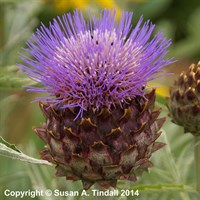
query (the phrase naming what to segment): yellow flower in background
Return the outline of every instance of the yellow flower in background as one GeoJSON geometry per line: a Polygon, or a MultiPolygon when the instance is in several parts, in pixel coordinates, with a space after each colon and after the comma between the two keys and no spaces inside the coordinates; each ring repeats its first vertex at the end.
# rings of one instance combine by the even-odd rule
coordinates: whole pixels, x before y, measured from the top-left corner
{"type": "Polygon", "coordinates": [[[118,20],[121,16],[122,10],[117,4],[115,0],[96,0],[96,1],[99,5],[100,7],[105,8],[115,8],[116,12],[116,16],[118,20]]]}
{"type": "Polygon", "coordinates": [[[84,9],[89,5],[90,1],[91,0],[54,0],[54,2],[53,2],[55,6],[56,10],[58,10],[60,12],[65,12],[65,11],[70,9],[73,8],[75,9],[76,8],[83,10],[84,9]]]}
{"type": "Polygon", "coordinates": [[[57,11],[63,13],[61,12],[66,12],[66,11],[71,9],[75,9],[77,8],[81,10],[85,10],[90,7],[108,8],[115,8],[116,12],[117,19],[118,18],[120,18],[122,11],[122,10],[116,2],[115,0],[79,0],[43,0],[47,3],[49,3],[53,4],[53,5],[57,11]]]}
{"type": "Polygon", "coordinates": [[[166,86],[159,83],[154,83],[156,82],[152,83],[148,83],[148,87],[152,88],[156,88],[156,94],[162,97],[168,97],[169,95],[169,86],[166,86]]]}
{"type": "Polygon", "coordinates": [[[119,6],[119,4],[116,0],[42,0],[46,3],[49,4],[49,3],[53,5],[56,11],[60,12],[58,13],[63,13],[70,10],[71,9],[75,9],[77,8],[83,11],[87,11],[89,7],[90,8],[95,10],[95,8],[115,8],[116,12],[116,15],[117,19],[120,19],[123,8],[125,9],[124,5],[127,3],[136,3],[136,4],[144,2],[148,0],[129,0],[121,1],[119,6]]]}

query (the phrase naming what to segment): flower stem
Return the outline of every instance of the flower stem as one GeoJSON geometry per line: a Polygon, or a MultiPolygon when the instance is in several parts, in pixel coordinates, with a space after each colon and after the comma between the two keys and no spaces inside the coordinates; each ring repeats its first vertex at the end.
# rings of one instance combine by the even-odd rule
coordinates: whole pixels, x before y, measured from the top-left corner
{"type": "Polygon", "coordinates": [[[196,173],[197,185],[196,187],[198,196],[200,197],[200,136],[196,136],[195,139],[195,157],[196,173]]]}

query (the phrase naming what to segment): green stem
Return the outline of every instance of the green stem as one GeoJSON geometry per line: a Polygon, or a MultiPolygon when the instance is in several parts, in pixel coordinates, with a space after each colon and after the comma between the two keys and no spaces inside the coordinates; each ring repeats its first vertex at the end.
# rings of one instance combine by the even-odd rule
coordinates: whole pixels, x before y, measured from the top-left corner
{"type": "Polygon", "coordinates": [[[200,197],[200,136],[196,136],[195,139],[195,160],[196,170],[196,174],[197,186],[196,187],[198,196],[200,197]]]}

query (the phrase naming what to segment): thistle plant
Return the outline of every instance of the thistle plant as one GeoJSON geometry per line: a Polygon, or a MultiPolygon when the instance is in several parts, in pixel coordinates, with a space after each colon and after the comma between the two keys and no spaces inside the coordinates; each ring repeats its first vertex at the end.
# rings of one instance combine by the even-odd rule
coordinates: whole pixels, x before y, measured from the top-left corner
{"type": "Polygon", "coordinates": [[[195,143],[195,155],[196,167],[197,187],[197,191],[200,197],[200,62],[196,65],[194,64],[190,65],[190,66],[187,72],[182,72],[179,77],[177,81],[175,81],[174,87],[171,88],[170,93],[170,98],[168,98],[168,107],[170,114],[171,119],[172,117],[172,122],[183,127],[186,134],[187,132],[191,133],[194,135],[195,143]]]}
{"type": "Polygon", "coordinates": [[[165,59],[171,41],[164,38],[161,32],[152,37],[152,33],[155,27],[148,19],[144,24],[142,16],[133,29],[132,24],[132,12],[123,12],[120,22],[116,21],[114,10],[105,10],[100,13],[99,19],[89,14],[88,22],[84,19],[82,13],[76,10],[73,15],[69,13],[55,19],[50,23],[49,28],[42,25],[27,43],[28,48],[24,50],[32,56],[20,55],[25,64],[20,67],[30,78],[39,83],[44,87],[29,87],[28,91],[45,93],[49,96],[36,98],[47,121],[41,126],[33,129],[45,143],[45,149],[41,151],[42,159],[56,164],[57,176],[65,176],[67,180],[82,180],[85,190],[95,183],[107,188],[111,186],[116,187],[117,180],[128,180],[135,181],[142,172],[147,170],[153,165],[149,159],[153,153],[165,145],[156,141],[161,133],[160,129],[164,122],[164,118],[158,118],[160,110],[154,108],[155,100],[155,90],[150,91],[147,86],[147,82],[159,76],[164,75],[162,68],[171,63],[172,59],[165,59]]]}

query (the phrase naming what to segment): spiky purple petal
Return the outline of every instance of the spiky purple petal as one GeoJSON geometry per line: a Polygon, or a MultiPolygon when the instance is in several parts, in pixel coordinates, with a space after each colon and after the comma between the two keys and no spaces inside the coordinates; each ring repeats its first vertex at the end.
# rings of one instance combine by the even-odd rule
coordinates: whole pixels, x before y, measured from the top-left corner
{"type": "Polygon", "coordinates": [[[115,11],[106,9],[101,12],[99,19],[89,14],[89,22],[84,19],[82,13],[76,10],[73,16],[69,13],[55,19],[50,24],[48,29],[42,24],[41,26],[27,43],[28,48],[24,50],[30,54],[32,58],[22,55],[21,58],[26,64],[21,66],[24,72],[32,79],[42,84],[44,88],[29,87],[29,91],[50,93],[49,97],[37,99],[56,104],[63,104],[63,108],[70,107],[79,107],[81,112],[91,107],[98,108],[105,106],[109,108],[112,104],[119,103],[126,100],[128,98],[132,98],[138,95],[143,95],[142,86],[145,86],[147,82],[153,79],[161,72],[163,67],[171,63],[171,59],[164,59],[171,41],[164,38],[162,33],[158,33],[151,39],[153,31],[155,27],[149,20],[142,25],[143,18],[141,17],[136,26],[132,28],[132,12],[123,12],[122,17],[119,23],[115,20],[115,11]]]}

